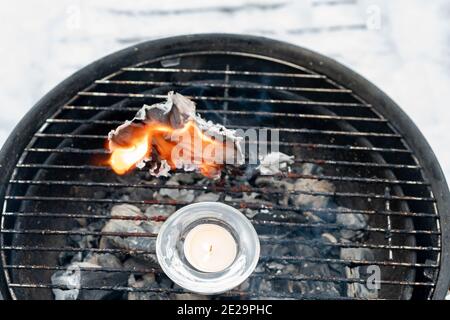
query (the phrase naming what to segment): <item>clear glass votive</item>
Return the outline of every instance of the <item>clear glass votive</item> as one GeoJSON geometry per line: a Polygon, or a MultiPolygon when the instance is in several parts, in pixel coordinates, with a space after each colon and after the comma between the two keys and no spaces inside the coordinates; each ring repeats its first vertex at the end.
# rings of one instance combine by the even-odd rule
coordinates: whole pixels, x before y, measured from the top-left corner
{"type": "Polygon", "coordinates": [[[156,248],[157,257],[160,265],[165,274],[174,282],[185,289],[200,294],[209,295],[222,293],[232,289],[244,282],[254,270],[258,262],[260,254],[260,245],[258,236],[250,221],[239,211],[232,207],[218,202],[200,202],[183,207],[169,217],[162,227],[157,237],[156,248]]]}

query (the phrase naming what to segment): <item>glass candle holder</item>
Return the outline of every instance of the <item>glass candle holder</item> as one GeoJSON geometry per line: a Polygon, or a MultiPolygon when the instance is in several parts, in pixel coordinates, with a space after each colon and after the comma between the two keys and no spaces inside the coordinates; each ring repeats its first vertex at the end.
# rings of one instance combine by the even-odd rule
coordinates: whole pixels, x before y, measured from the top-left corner
{"type": "Polygon", "coordinates": [[[239,211],[232,207],[222,203],[212,202],[200,202],[183,207],[168,218],[162,227],[157,237],[156,248],[157,257],[160,265],[165,274],[175,283],[189,291],[205,295],[220,294],[236,287],[246,280],[254,270],[258,262],[260,254],[260,245],[258,236],[250,221],[239,211]]]}

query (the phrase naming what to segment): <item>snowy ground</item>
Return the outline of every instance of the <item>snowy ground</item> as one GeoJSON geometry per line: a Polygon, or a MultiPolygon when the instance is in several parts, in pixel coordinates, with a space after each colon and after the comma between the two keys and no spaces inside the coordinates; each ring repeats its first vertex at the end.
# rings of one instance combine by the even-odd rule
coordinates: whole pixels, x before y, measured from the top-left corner
{"type": "Polygon", "coordinates": [[[35,102],[54,86],[69,75],[90,62],[106,54],[145,40],[179,34],[213,32],[247,33],[266,36],[300,45],[332,57],[355,70],[373,82],[394,99],[412,118],[423,132],[434,149],[447,176],[450,181],[450,149],[447,145],[448,139],[447,125],[450,121],[450,109],[446,104],[450,99],[450,0],[425,1],[421,0],[246,0],[192,0],[176,1],[136,0],[132,1],[114,0],[48,0],[34,1],[16,0],[0,10],[0,34],[3,44],[0,48],[0,60],[2,64],[0,82],[0,146],[23,115],[35,102]]]}

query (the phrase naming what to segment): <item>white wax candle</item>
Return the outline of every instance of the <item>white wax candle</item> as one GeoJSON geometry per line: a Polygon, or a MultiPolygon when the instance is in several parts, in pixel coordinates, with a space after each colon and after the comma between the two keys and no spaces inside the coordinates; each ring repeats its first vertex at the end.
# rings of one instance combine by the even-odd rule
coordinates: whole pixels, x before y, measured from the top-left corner
{"type": "Polygon", "coordinates": [[[184,242],[184,253],[186,258],[192,266],[201,271],[206,272],[219,272],[230,266],[235,260],[237,253],[237,245],[235,240],[231,233],[223,227],[215,224],[200,224],[192,229],[187,235],[184,242]]]}

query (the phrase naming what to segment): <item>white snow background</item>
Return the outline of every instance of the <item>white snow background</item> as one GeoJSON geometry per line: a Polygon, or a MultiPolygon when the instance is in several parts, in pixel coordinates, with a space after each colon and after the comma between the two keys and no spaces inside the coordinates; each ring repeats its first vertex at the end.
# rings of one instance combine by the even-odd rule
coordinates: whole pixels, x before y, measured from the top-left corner
{"type": "Polygon", "coordinates": [[[24,114],[47,92],[65,78],[89,63],[107,54],[142,41],[168,36],[192,33],[222,32],[261,35],[293,43],[329,56],[353,69],[374,83],[398,103],[416,123],[433,148],[448,179],[450,178],[450,149],[447,144],[449,135],[447,128],[450,121],[450,13],[450,1],[446,0],[257,0],[186,0],[182,1],[164,0],[136,0],[132,1],[114,0],[46,0],[34,1],[16,0],[4,5],[0,11],[0,38],[2,42],[0,49],[0,147],[24,114]]]}

